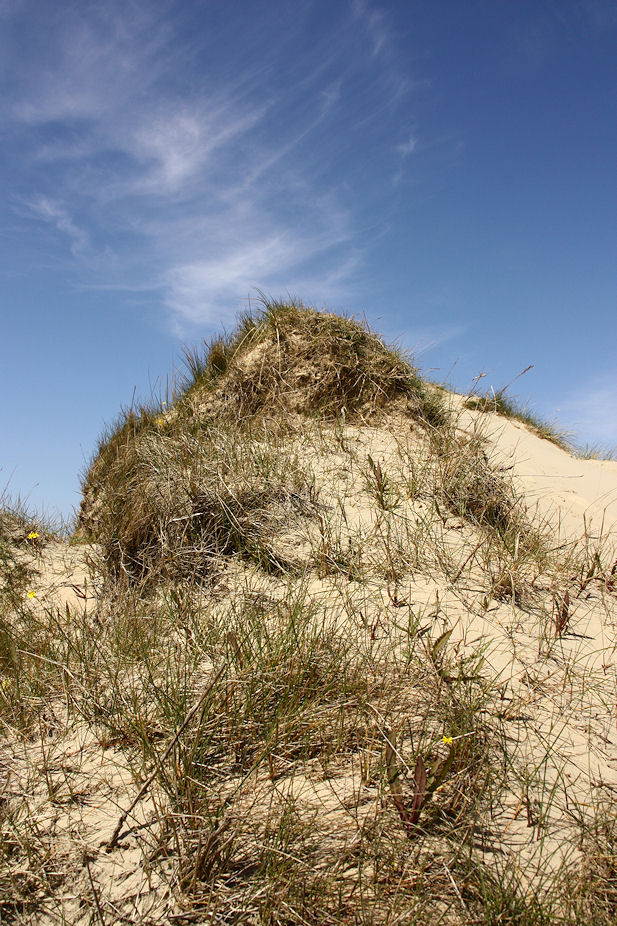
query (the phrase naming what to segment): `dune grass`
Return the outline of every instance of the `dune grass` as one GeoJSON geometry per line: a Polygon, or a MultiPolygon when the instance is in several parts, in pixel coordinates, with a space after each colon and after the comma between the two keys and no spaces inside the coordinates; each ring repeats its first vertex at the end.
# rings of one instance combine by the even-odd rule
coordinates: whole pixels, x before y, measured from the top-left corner
{"type": "Polygon", "coordinates": [[[574,445],[569,435],[555,425],[542,419],[528,408],[522,405],[513,397],[507,396],[503,390],[480,396],[476,395],[469,396],[465,404],[467,408],[483,412],[491,412],[521,422],[535,434],[543,439],[548,440],[567,452],[573,452],[574,445]]]}
{"type": "Polygon", "coordinates": [[[573,434],[559,428],[556,424],[546,421],[522,404],[515,397],[507,396],[503,390],[482,395],[471,395],[466,398],[465,407],[472,410],[483,412],[491,412],[521,422],[534,434],[553,443],[557,446],[583,460],[613,461],[617,460],[617,448],[597,443],[581,445],[575,439],[573,434]]]}
{"type": "Polygon", "coordinates": [[[169,398],[129,410],[105,435],[85,477],[79,546],[70,547],[89,567],[89,584],[45,586],[49,560],[37,523],[5,512],[0,519],[0,760],[7,769],[0,799],[0,919],[7,922],[315,924],[610,924],[616,916],[614,818],[604,781],[590,776],[576,786],[567,735],[579,735],[583,715],[597,755],[614,717],[615,554],[609,543],[588,533],[580,543],[559,543],[545,525],[532,521],[509,476],[494,463],[482,428],[467,432],[438,389],[423,383],[413,365],[357,323],[294,305],[267,303],[232,334],[189,356],[187,379],[169,398]],[[603,622],[601,644],[586,631],[599,614],[603,622]]]}
{"type": "Polygon", "coordinates": [[[613,461],[617,461],[617,447],[611,447],[597,443],[595,444],[586,444],[577,451],[577,456],[584,460],[613,461]]]}

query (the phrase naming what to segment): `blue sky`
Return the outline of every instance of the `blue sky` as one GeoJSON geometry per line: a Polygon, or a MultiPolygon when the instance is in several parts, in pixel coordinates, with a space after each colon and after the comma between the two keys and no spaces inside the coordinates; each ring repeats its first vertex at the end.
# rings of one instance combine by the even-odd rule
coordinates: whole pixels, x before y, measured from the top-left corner
{"type": "Polygon", "coordinates": [[[617,7],[612,0],[436,0],[432,3],[397,0],[238,0],[118,2],[0,0],[0,308],[2,315],[0,483],[37,506],[68,515],[79,500],[79,477],[103,428],[134,395],[145,397],[177,369],[182,347],[229,328],[257,288],[275,296],[291,293],[313,305],[363,316],[389,338],[412,350],[423,369],[465,391],[481,373],[483,386],[500,389],[531,363],[535,366],[511,390],[542,415],[576,431],[579,440],[617,445],[617,7]]]}

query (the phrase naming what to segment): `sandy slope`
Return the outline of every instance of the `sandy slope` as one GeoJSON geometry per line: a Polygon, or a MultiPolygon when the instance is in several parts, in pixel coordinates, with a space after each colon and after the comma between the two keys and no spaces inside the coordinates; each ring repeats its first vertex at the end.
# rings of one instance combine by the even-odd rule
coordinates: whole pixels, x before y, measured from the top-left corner
{"type": "MultiPolygon", "coordinates": [[[[529,820],[522,820],[522,796],[505,830],[510,838],[515,834],[530,861],[536,851],[539,857],[531,868],[539,876],[573,851],[568,802],[589,809],[612,799],[617,787],[616,731],[617,659],[617,606],[602,590],[591,583],[571,597],[569,630],[558,640],[550,623],[543,638],[531,612],[527,615],[495,603],[484,620],[468,616],[465,634],[475,632],[492,640],[489,658],[498,677],[509,679],[510,692],[529,713],[524,725],[513,719],[529,767],[540,771],[549,787],[548,812],[553,818],[554,834],[539,847],[529,841],[529,820]]],[[[531,515],[540,521],[557,549],[575,548],[602,551],[603,559],[609,569],[617,554],[617,462],[579,459],[550,442],[535,435],[521,423],[492,414],[461,411],[461,423],[471,432],[478,427],[490,442],[493,458],[512,474],[531,515]]]]}
{"type": "MultiPolygon", "coordinates": [[[[502,851],[516,851],[524,880],[539,880],[562,857],[574,851],[572,806],[581,812],[617,792],[615,712],[617,661],[617,608],[604,589],[590,583],[571,601],[568,630],[557,640],[548,617],[532,607],[515,607],[511,601],[486,601],[486,592],[474,589],[474,561],[469,562],[462,591],[444,575],[409,574],[401,593],[418,612],[429,614],[434,600],[439,601],[443,629],[453,629],[452,641],[461,655],[487,643],[486,659],[501,706],[505,705],[511,738],[516,744],[516,768],[526,768],[531,778],[513,773],[509,793],[493,826],[502,851]],[[539,842],[540,821],[551,818],[550,838],[539,842]]],[[[137,827],[110,856],[100,847],[121,811],[137,792],[120,752],[99,743],[79,725],[58,741],[27,744],[6,759],[8,794],[26,794],[37,809],[37,823],[53,840],[71,875],[61,905],[64,916],[77,923],[95,921],[93,897],[107,906],[107,922],[116,922],[111,913],[154,923],[174,909],[169,887],[157,877],[143,876],[144,836],[137,827]],[[51,768],[63,788],[80,792],[79,806],[57,800],[52,814],[45,797],[48,781],[35,781],[41,750],[54,757],[51,768]]],[[[550,524],[557,542],[609,535],[617,526],[617,463],[578,460],[514,422],[492,415],[461,411],[460,425],[469,430],[480,427],[503,466],[512,471],[531,511],[550,524]]],[[[347,428],[346,447],[311,461],[321,487],[324,508],[334,511],[336,498],[346,499],[342,520],[350,538],[369,537],[377,521],[360,474],[369,453],[394,475],[402,440],[396,429],[347,428]]],[[[82,549],[50,545],[44,554],[38,596],[40,607],[69,608],[84,621],[95,604],[82,549]]],[[[342,793],[354,795],[360,785],[357,770],[349,766],[338,779],[308,783],[301,770],[287,782],[283,776],[275,788],[297,790],[346,845],[342,793]]],[[[379,549],[375,547],[375,572],[357,592],[350,583],[343,586],[348,610],[358,594],[358,608],[374,636],[393,634],[394,619],[401,617],[379,572],[379,549]]],[[[341,585],[316,576],[311,586],[315,601],[335,608],[341,585]]],[[[465,558],[457,549],[461,526],[444,526],[443,541],[454,557],[465,558]]],[[[378,812],[384,798],[365,787],[364,806],[378,812]]],[[[156,815],[150,797],[138,810],[138,824],[156,815]]],[[[237,587],[260,584],[238,565],[237,587]]],[[[303,550],[292,529],[278,542],[303,550]]],[[[276,595],[273,579],[263,579],[263,588],[276,595]]],[[[51,913],[45,923],[57,921],[51,913]]]]}
{"type": "Polygon", "coordinates": [[[506,466],[510,465],[531,510],[537,509],[541,517],[549,519],[560,531],[563,536],[580,538],[586,526],[595,537],[613,532],[617,524],[617,462],[578,459],[547,440],[542,439],[531,433],[524,425],[512,420],[491,416],[493,420],[487,433],[506,466]]]}

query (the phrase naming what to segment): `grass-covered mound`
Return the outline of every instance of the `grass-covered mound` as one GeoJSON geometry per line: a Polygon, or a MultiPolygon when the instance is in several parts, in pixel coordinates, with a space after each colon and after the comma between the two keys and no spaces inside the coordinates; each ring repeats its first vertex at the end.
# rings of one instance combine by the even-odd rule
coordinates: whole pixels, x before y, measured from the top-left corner
{"type": "Polygon", "coordinates": [[[82,533],[102,544],[110,571],[132,577],[207,574],[212,557],[242,552],[273,568],[281,567],[281,561],[265,540],[274,522],[294,514],[307,487],[293,461],[265,447],[264,433],[302,426],[307,419],[373,422],[380,413],[398,407],[426,428],[440,428],[446,417],[438,389],[424,382],[409,361],[362,324],[350,319],[309,309],[297,303],[264,302],[261,311],[244,317],[232,335],[214,340],[201,351],[187,352],[187,375],[171,402],[156,402],[130,409],[103,438],[84,481],[80,521],[82,533]]]}
{"type": "Polygon", "coordinates": [[[269,417],[278,413],[343,417],[350,421],[364,420],[396,399],[405,399],[409,409],[417,418],[438,424],[442,417],[441,404],[410,362],[397,350],[389,347],[364,324],[348,318],[308,308],[300,304],[264,301],[261,311],[243,317],[236,331],[230,337],[215,339],[202,354],[196,352],[186,355],[190,373],[182,403],[199,413],[230,414],[241,420],[261,414],[269,417]]]}

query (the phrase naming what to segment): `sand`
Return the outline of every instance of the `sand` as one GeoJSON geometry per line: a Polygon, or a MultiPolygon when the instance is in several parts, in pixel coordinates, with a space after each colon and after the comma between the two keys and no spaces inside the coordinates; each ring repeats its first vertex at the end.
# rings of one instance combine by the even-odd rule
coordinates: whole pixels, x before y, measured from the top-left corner
{"type": "MultiPolygon", "coordinates": [[[[617,611],[614,600],[606,603],[606,591],[590,582],[570,604],[567,629],[557,641],[551,625],[539,628],[533,614],[500,599],[481,602],[473,587],[474,561],[468,564],[469,579],[463,592],[437,575],[415,575],[399,593],[428,613],[437,596],[445,625],[462,655],[484,642],[495,691],[508,706],[510,735],[518,744],[517,762],[531,771],[530,780],[512,775],[511,787],[493,829],[503,852],[516,852],[523,876],[532,882],[575,851],[571,807],[586,808],[617,793],[615,693],[617,689],[617,611]],[[541,841],[535,836],[539,819],[551,818],[550,835],[541,841]]],[[[119,749],[102,743],[81,724],[56,737],[14,748],[5,742],[2,747],[6,797],[26,794],[39,829],[52,840],[55,862],[73,873],[58,897],[58,908],[69,922],[86,923],[95,918],[95,901],[107,907],[105,923],[115,921],[109,911],[118,910],[118,921],[162,922],[176,909],[169,884],[160,874],[145,873],[144,860],[152,848],[139,827],[149,820],[156,827],[157,803],[150,796],[137,808],[131,832],[112,854],[101,848],[121,813],[131,802],[139,787],[119,749]],[[62,789],[80,793],[80,801],[48,801],[49,773],[62,789]],[[37,780],[35,771],[47,755],[48,778],[37,780]]],[[[610,552],[617,530],[617,462],[583,461],[530,432],[524,425],[490,414],[462,411],[460,425],[470,433],[480,426],[488,441],[488,453],[513,475],[531,513],[543,522],[557,547],[575,543],[598,544],[610,552]]],[[[394,428],[347,428],[347,447],[314,463],[324,490],[322,500],[326,509],[336,493],[349,497],[347,527],[351,538],[371,534],[376,516],[349,455],[351,446],[356,461],[380,460],[386,472],[393,472],[401,438],[394,428]]],[[[97,602],[87,564],[87,548],[50,544],[44,552],[38,594],[39,607],[67,609],[85,621],[97,602]]],[[[338,777],[316,783],[308,772],[276,782],[277,791],[291,793],[326,820],[325,829],[346,845],[353,844],[354,832],[346,833],[345,801],[360,787],[352,772],[343,768],[338,777]]],[[[364,617],[378,637],[401,604],[389,601],[377,578],[364,617]]],[[[316,575],[311,588],[316,600],[328,602],[334,585],[316,575]]],[[[366,789],[362,814],[375,813],[383,797],[366,789]]],[[[457,524],[444,528],[444,545],[457,557],[457,524]]],[[[292,526],[278,539],[283,548],[302,549],[292,526]]],[[[41,915],[39,922],[56,922],[55,914],[41,915]]],[[[270,578],[262,586],[276,595],[270,578]]],[[[238,582],[249,581],[239,568],[238,582]]]]}
{"type": "Polygon", "coordinates": [[[554,444],[531,433],[524,425],[512,420],[490,416],[494,419],[487,433],[498,457],[506,467],[512,466],[512,470],[530,511],[537,510],[542,519],[547,519],[560,535],[571,538],[579,538],[588,530],[594,538],[614,533],[617,523],[617,461],[586,460],[577,458],[554,444]]]}

